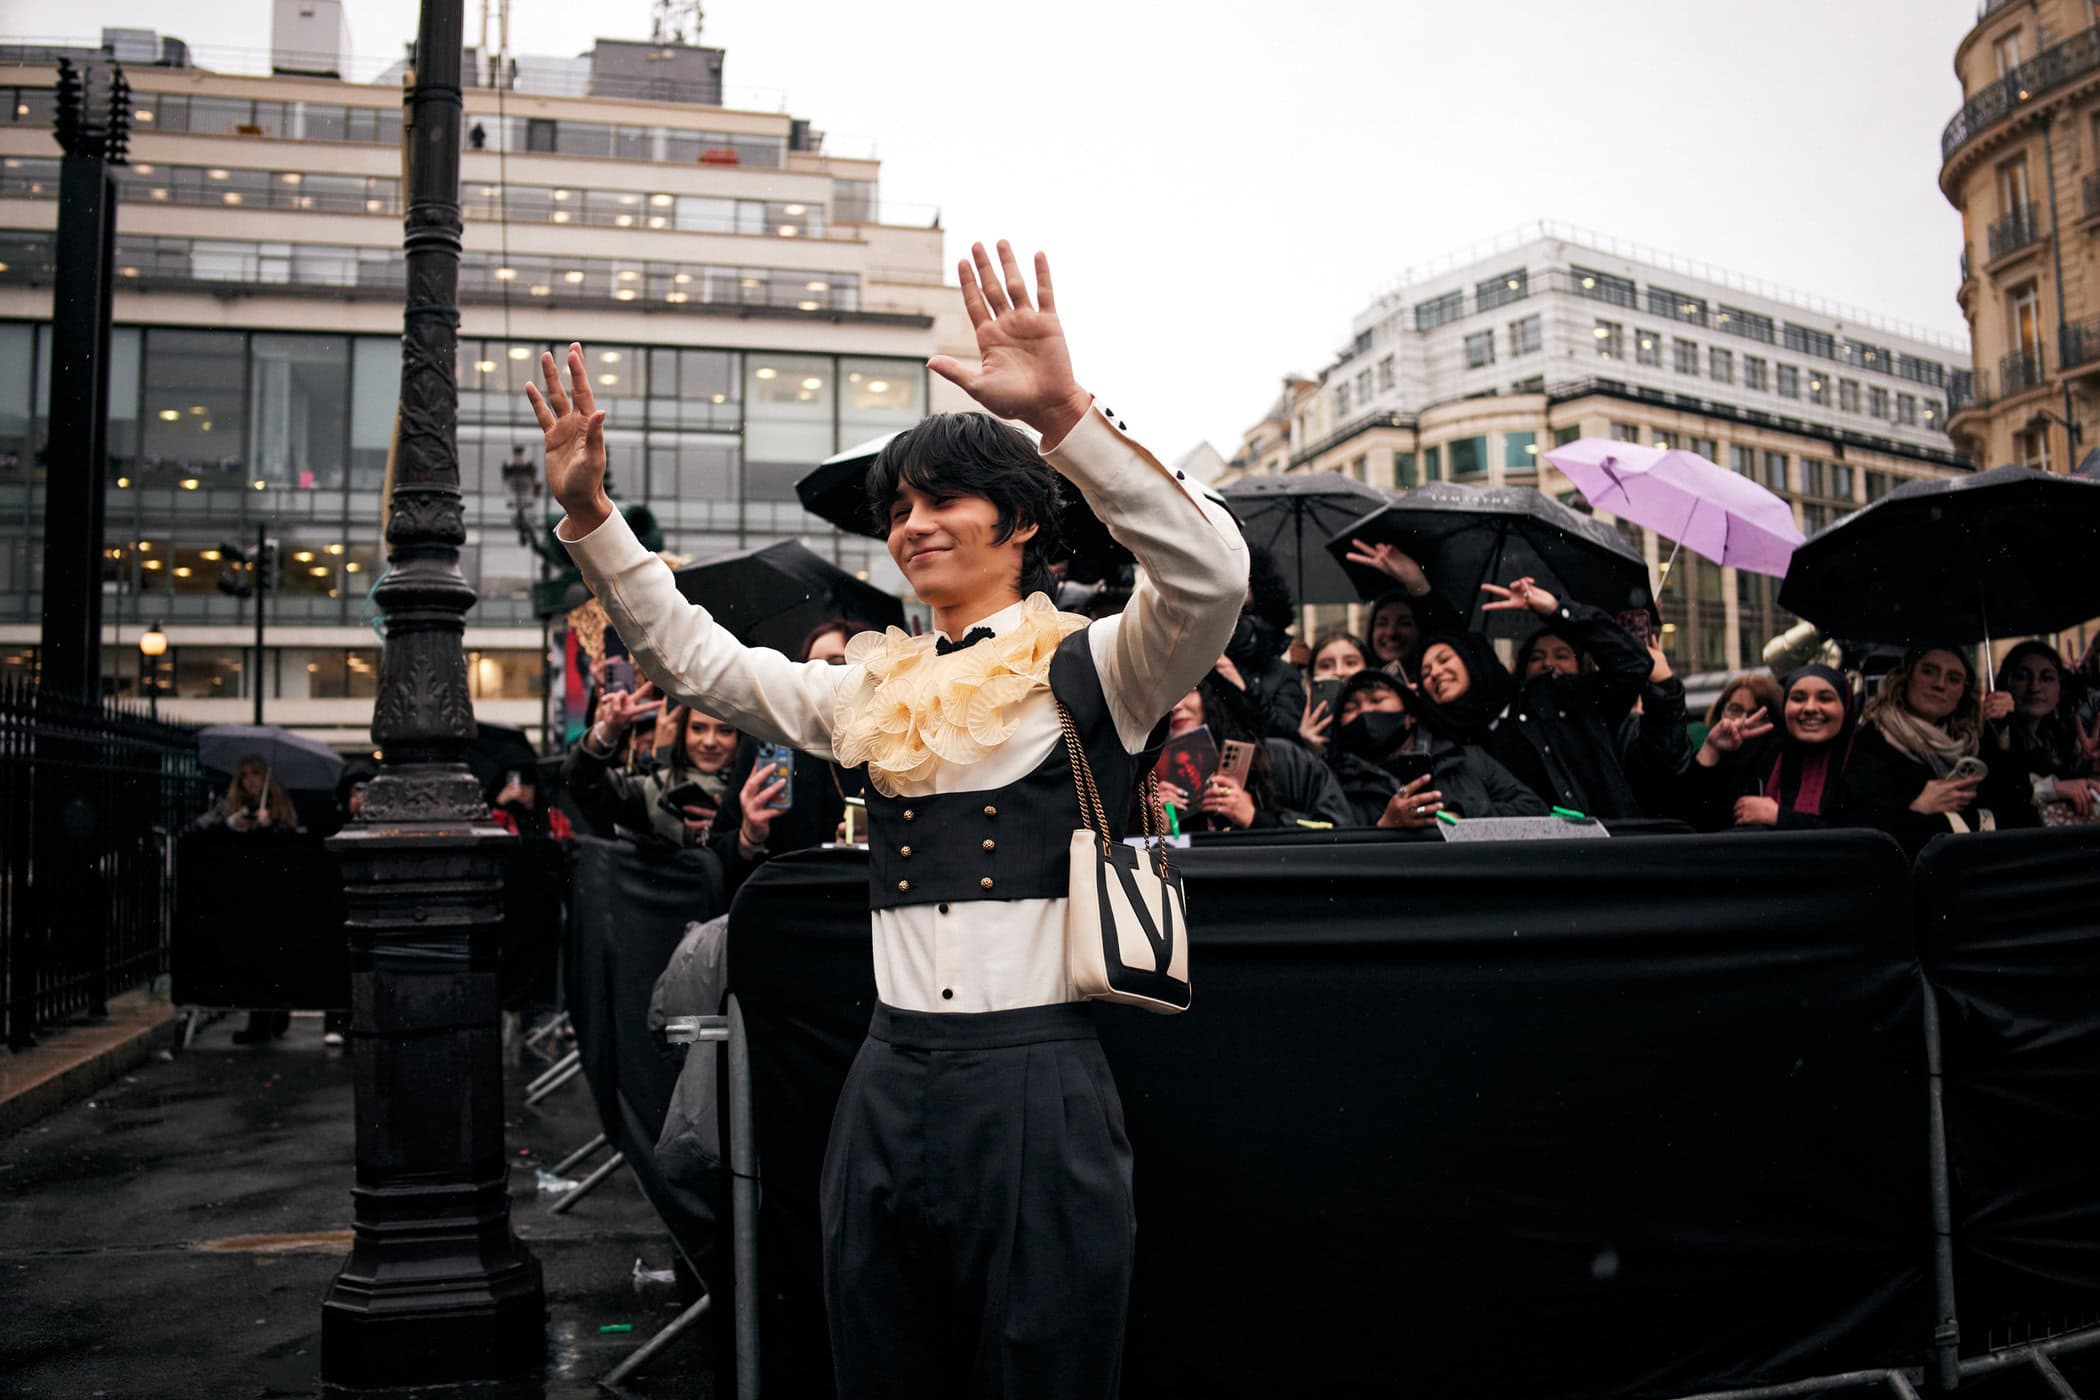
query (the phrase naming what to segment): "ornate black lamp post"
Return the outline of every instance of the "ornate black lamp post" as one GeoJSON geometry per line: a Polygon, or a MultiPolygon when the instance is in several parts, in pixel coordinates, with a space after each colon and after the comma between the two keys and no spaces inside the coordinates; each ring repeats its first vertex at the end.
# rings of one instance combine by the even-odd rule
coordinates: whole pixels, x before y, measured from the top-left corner
{"type": "Polygon", "coordinates": [[[498,977],[503,832],[490,822],[480,787],[463,760],[475,730],[462,645],[464,614],[476,598],[457,566],[466,531],[456,455],[462,0],[423,0],[407,121],[409,196],[405,241],[407,285],[396,475],[386,533],[391,570],[373,594],[387,621],[372,736],[384,757],[360,817],[331,843],[344,868],[352,974],[356,1123],[355,1241],[323,1304],[322,1375],[329,1387],[356,1391],[434,1386],[485,1394],[485,1383],[535,1377],[544,1359],[545,1300],[539,1265],[511,1230],[502,1110],[498,977]]]}

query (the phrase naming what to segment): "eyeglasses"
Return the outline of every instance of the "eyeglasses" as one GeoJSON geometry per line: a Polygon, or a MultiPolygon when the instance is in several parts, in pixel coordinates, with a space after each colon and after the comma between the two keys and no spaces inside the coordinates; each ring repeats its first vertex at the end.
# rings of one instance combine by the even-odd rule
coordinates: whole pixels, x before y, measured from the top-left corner
{"type": "Polygon", "coordinates": [[[1754,708],[1735,703],[1729,703],[1723,707],[1721,712],[1724,718],[1745,718],[1754,713],[1754,708]]]}

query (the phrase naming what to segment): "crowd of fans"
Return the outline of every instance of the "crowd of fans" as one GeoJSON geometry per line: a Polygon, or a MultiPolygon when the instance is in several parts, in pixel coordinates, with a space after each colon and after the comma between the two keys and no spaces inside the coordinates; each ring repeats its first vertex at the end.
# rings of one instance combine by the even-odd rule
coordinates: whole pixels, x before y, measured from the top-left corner
{"type": "MultiPolygon", "coordinates": [[[[2100,671],[2092,648],[2075,668],[2044,641],[2023,641],[2005,656],[1989,689],[1974,648],[1935,646],[1842,664],[1839,649],[1806,626],[1774,643],[1780,667],[1730,678],[1702,717],[1688,715],[1686,691],[1643,613],[1616,615],[1523,578],[1485,586],[1479,612],[1518,615],[1529,627],[1515,643],[1493,641],[1404,554],[1389,545],[1356,545],[1350,560],[1393,581],[1363,612],[1364,636],[1337,628],[1301,641],[1287,582],[1258,550],[1240,622],[1217,665],[1162,721],[1162,742],[1206,731],[1213,751],[1237,741],[1253,751],[1242,771],[1220,764],[1196,781],[1163,772],[1160,792],[1178,832],[1369,828],[1421,831],[1470,819],[1513,817],[1661,818],[1706,831],[1864,826],[1888,832],[1913,848],[1940,833],[2100,820],[2100,671]]],[[[603,659],[594,665],[591,725],[561,770],[575,809],[594,832],[716,853],[732,888],[770,854],[840,839],[860,793],[858,775],[802,754],[782,762],[717,718],[661,701],[649,685],[608,689],[603,659]]],[[[801,658],[841,664],[854,623],[835,618],[804,640],[801,658]]],[[[1097,616],[1116,610],[1127,589],[1068,590],[1064,605],[1097,616]]]]}

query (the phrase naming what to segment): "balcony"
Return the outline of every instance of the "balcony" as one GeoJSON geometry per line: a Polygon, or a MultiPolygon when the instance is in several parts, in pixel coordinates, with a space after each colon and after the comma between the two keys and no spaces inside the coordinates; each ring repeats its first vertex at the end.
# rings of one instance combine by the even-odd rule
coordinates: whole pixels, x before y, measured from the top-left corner
{"type": "Polygon", "coordinates": [[[2059,362],[2061,371],[2070,377],[2079,378],[2100,374],[2100,316],[2066,324],[2059,330],[2059,362]]]}
{"type": "Polygon", "coordinates": [[[1996,122],[2035,103],[2037,99],[2079,77],[2100,68],[2100,27],[2085,29],[1980,89],[1947,124],[1942,136],[1943,165],[1951,161],[1957,152],[1996,122]]]}
{"type": "Polygon", "coordinates": [[[2030,390],[2044,387],[2046,382],[2042,355],[2038,347],[2034,350],[2014,352],[2000,358],[1998,374],[2001,396],[2010,398],[2030,390]]]}
{"type": "Polygon", "coordinates": [[[2014,210],[1989,226],[1987,232],[1988,266],[1994,266],[2040,243],[2044,234],[2038,204],[2030,203],[2014,210]]]}

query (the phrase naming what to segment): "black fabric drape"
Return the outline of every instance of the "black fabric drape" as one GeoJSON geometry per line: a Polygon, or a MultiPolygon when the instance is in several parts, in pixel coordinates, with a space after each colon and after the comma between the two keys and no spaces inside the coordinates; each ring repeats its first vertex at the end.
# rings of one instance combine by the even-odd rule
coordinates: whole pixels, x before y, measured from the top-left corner
{"type": "Polygon", "coordinates": [[[1949,1160],[1954,1194],[1955,1279],[1965,1352],[1981,1350],[1992,1337],[2039,1335],[2071,1316],[2088,1316],[2100,1307],[2100,1170],[2090,1144],[2100,1135],[2100,880],[2100,828],[1941,836],[1924,849],[1916,868],[1925,967],[1940,1000],[1949,1160]]]}
{"type": "Polygon", "coordinates": [[[181,875],[170,942],[171,996],[176,1003],[212,1007],[340,1010],[350,1006],[350,977],[341,868],[318,837],[286,831],[238,832],[220,826],[180,835],[175,858],[181,875]]]}
{"type": "MultiPolygon", "coordinates": [[[[1194,934],[1195,1009],[1175,1019],[1107,1012],[1100,1019],[1137,1153],[1138,1260],[1126,1365],[1126,1392],[1653,1396],[1916,1360],[1931,1332],[1920,1008],[1905,869],[1893,845],[1871,832],[1458,846],[1391,840],[1226,841],[1182,854],[1194,934]]],[[[762,1171],[767,1383],[804,1395],[822,1368],[814,1183],[832,1107],[873,998],[859,856],[813,852],[772,861],[743,889],[732,918],[731,982],[750,1027],[762,1171]]]]}

